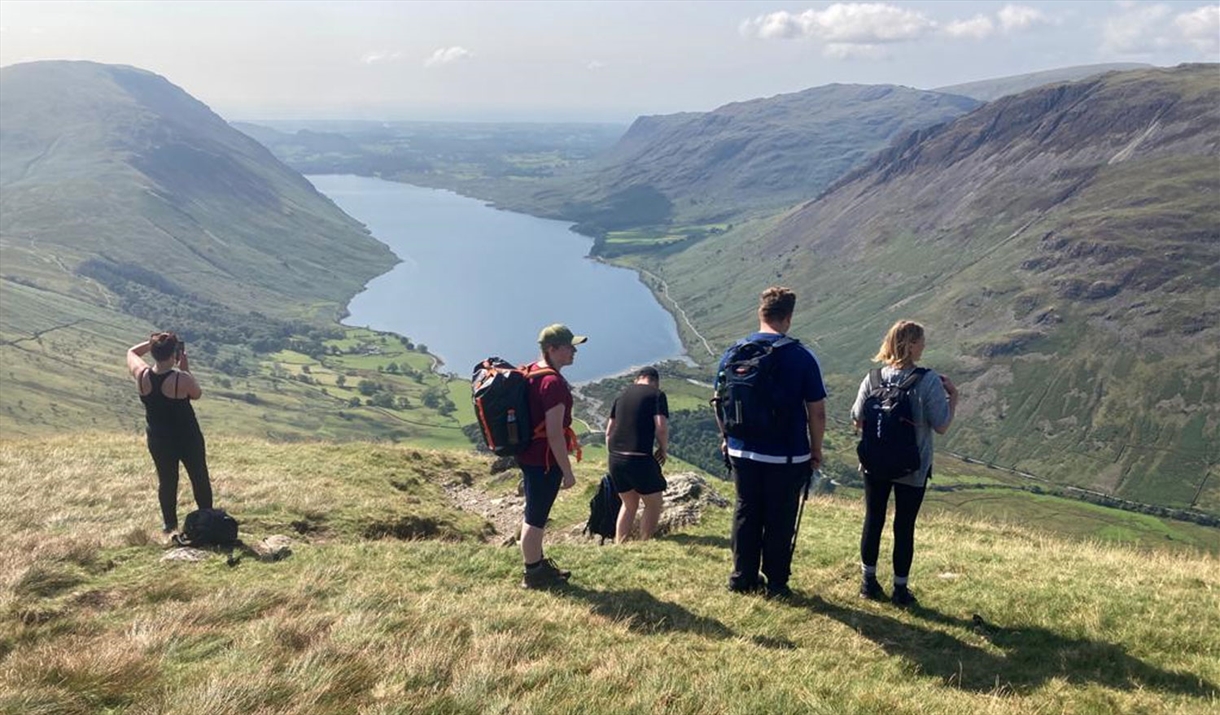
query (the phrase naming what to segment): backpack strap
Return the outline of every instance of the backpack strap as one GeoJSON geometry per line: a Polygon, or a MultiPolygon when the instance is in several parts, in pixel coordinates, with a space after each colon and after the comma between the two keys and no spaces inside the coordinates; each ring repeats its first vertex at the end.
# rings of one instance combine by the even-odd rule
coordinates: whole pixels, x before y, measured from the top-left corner
{"type": "Polygon", "coordinates": [[[549,366],[539,367],[536,362],[531,362],[522,369],[527,379],[532,379],[536,377],[542,377],[548,375],[559,375],[558,371],[549,366]]]}
{"type": "Polygon", "coordinates": [[[874,368],[869,371],[867,378],[868,380],[868,389],[870,392],[877,389],[881,386],[883,381],[882,376],[882,372],[880,368],[874,368]]]}
{"type": "Polygon", "coordinates": [[[901,390],[906,391],[910,390],[918,384],[922,378],[929,370],[928,368],[924,368],[917,368],[904,380],[898,386],[901,390]]]}

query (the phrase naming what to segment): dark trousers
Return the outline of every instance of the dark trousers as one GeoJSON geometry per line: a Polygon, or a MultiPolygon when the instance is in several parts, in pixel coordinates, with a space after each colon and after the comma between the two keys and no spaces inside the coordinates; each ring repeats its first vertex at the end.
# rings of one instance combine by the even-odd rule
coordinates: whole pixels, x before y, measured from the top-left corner
{"type": "Polygon", "coordinates": [[[177,512],[177,501],[179,478],[179,462],[184,465],[191,483],[194,498],[198,509],[210,509],[213,505],[213,496],[206,461],[206,450],[202,434],[197,432],[193,434],[148,434],[148,447],[157,472],[159,485],[158,494],[165,529],[176,529],[178,525],[177,512]]]}
{"type": "Polygon", "coordinates": [[[800,494],[810,475],[810,463],[784,464],[769,464],[746,459],[731,458],[737,497],[731,537],[734,565],[728,586],[735,590],[750,590],[758,585],[760,567],[767,580],[768,587],[773,589],[786,586],[789,579],[792,553],[791,543],[795,530],[800,494]]]}
{"type": "Polygon", "coordinates": [[[897,484],[883,480],[873,480],[866,477],[864,490],[865,502],[865,517],[861,540],[861,560],[864,565],[876,567],[882,532],[884,527],[889,496],[892,488],[895,503],[893,565],[893,574],[897,577],[907,577],[913,560],[915,522],[927,488],[897,484]]]}

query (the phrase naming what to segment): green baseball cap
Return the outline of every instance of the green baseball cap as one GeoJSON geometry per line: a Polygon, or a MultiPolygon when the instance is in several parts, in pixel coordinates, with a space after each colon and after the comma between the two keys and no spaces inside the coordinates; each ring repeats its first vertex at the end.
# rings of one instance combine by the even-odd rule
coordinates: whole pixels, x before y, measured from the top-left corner
{"type": "Polygon", "coordinates": [[[588,340],[587,336],[574,335],[572,331],[565,325],[557,323],[546,327],[539,333],[538,339],[539,345],[543,347],[552,346],[557,347],[571,345],[576,345],[584,343],[588,340]]]}

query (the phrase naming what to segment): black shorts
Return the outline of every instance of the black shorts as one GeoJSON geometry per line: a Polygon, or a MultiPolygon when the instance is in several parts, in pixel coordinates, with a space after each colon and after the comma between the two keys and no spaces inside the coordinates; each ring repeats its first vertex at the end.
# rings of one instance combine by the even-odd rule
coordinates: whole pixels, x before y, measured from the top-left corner
{"type": "Polygon", "coordinates": [[[548,472],[543,466],[520,465],[523,475],[525,503],[524,512],[524,520],[526,524],[539,528],[545,528],[552,507],[560,489],[562,478],[562,470],[557,466],[552,466],[548,472]]]}
{"type": "Polygon", "coordinates": [[[612,453],[609,456],[609,472],[617,493],[632,491],[645,495],[662,492],[666,489],[667,484],[662,474],[660,465],[652,455],[623,455],[612,453]]]}

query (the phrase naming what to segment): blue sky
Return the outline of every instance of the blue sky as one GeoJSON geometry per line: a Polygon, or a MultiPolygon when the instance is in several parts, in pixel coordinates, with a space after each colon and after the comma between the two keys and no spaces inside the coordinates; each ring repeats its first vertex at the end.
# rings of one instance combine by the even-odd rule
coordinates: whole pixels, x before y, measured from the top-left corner
{"type": "Polygon", "coordinates": [[[926,88],[1074,65],[1126,61],[1161,65],[1220,60],[1220,3],[1212,2],[565,2],[239,2],[230,0],[143,2],[26,2],[0,1],[0,65],[43,59],[81,59],[133,65],[162,74],[229,119],[360,118],[364,119],[629,121],[637,115],[707,110],[726,103],[833,83],[889,83],[926,88]]]}

